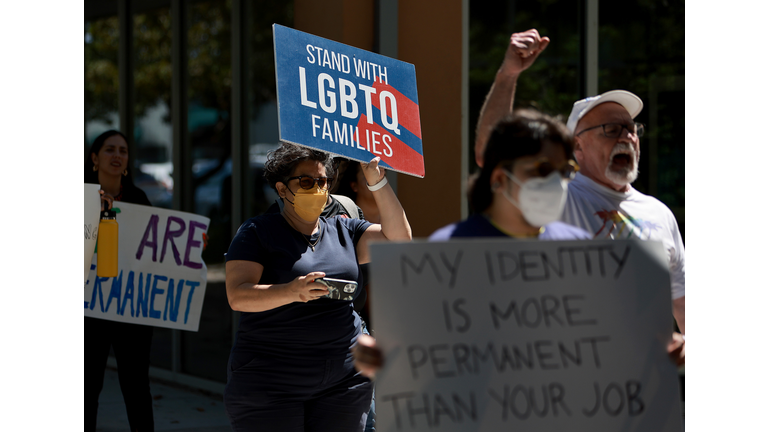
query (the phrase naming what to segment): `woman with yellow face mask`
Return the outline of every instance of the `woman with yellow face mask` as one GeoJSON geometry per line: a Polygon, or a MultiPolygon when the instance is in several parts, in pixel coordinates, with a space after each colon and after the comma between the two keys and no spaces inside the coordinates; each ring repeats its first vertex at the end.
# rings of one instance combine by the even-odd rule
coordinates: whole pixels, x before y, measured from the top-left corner
{"type": "Polygon", "coordinates": [[[239,228],[226,256],[226,286],[229,303],[233,310],[242,311],[236,340],[230,355],[224,399],[226,408],[233,430],[289,430],[302,427],[306,431],[362,431],[370,408],[372,383],[355,371],[350,350],[361,334],[361,322],[350,301],[322,298],[330,292],[316,278],[332,278],[362,282],[358,264],[369,262],[368,243],[374,240],[411,240],[411,230],[404,212],[375,157],[369,164],[362,164],[367,184],[382,212],[380,225],[358,219],[320,216],[326,203],[333,176],[332,158],[326,153],[286,143],[268,155],[264,174],[284,204],[281,213],[269,213],[249,219],[239,228]]]}

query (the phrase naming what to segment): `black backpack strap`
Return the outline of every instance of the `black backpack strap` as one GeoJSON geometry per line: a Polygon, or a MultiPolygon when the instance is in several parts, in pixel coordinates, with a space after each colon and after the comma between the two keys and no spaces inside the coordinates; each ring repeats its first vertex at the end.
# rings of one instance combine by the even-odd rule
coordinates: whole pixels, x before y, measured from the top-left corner
{"type": "Polygon", "coordinates": [[[359,214],[358,207],[351,198],[341,195],[332,194],[333,198],[342,204],[342,205],[346,210],[349,217],[355,219],[359,219],[359,214]]]}

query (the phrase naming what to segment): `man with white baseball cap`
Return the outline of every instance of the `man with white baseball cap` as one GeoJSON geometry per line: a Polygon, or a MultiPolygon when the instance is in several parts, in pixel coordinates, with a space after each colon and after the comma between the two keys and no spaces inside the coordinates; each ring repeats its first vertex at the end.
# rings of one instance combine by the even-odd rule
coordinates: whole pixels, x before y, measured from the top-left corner
{"type": "Polygon", "coordinates": [[[675,217],[665,204],[653,197],[643,194],[630,186],[637,177],[640,154],[639,139],[644,134],[644,126],[633,119],[641,112],[643,105],[639,97],[625,90],[615,90],[575,102],[566,125],[574,134],[574,154],[579,164],[580,171],[569,185],[569,196],[561,219],[565,222],[582,228],[592,233],[596,239],[611,238],[651,240],[661,241],[668,253],[672,283],[673,313],[681,332],[685,333],[685,253],[683,243],[675,217]]]}
{"type": "Polygon", "coordinates": [[[622,90],[613,90],[600,95],[591,97],[575,102],[566,126],[574,134],[575,144],[574,151],[580,165],[582,174],[602,185],[620,192],[627,192],[630,184],[637,178],[639,158],[639,138],[644,132],[644,126],[633,121],[643,108],[643,104],[640,98],[630,92],[622,90]]]}
{"type": "MultiPolygon", "coordinates": [[[[657,199],[641,193],[630,186],[637,177],[640,152],[639,139],[644,133],[644,125],[634,122],[634,118],[642,111],[643,103],[639,97],[625,90],[613,90],[575,102],[566,126],[574,135],[574,153],[580,168],[579,172],[569,184],[567,203],[561,218],[563,222],[580,227],[593,234],[595,239],[636,239],[661,241],[668,254],[672,283],[671,290],[674,317],[681,332],[685,334],[685,250],[676,220],[669,208],[657,199]]],[[[549,38],[541,37],[535,29],[512,35],[504,60],[481,111],[476,133],[475,158],[481,167],[485,144],[495,124],[512,111],[516,82],[521,72],[528,68],[549,43],[549,38]]],[[[675,332],[668,348],[670,355],[680,364],[685,364],[684,336],[675,332]]]]}

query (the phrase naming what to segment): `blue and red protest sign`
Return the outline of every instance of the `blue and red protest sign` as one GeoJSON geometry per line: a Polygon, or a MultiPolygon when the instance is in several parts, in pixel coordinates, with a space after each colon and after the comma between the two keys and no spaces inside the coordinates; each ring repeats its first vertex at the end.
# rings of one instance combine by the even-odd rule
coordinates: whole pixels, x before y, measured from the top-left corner
{"type": "Polygon", "coordinates": [[[423,178],[425,173],[415,69],[411,64],[275,24],[273,24],[280,136],[280,140],[317,149],[366,163],[376,156],[381,158],[380,165],[391,170],[423,178]]]}

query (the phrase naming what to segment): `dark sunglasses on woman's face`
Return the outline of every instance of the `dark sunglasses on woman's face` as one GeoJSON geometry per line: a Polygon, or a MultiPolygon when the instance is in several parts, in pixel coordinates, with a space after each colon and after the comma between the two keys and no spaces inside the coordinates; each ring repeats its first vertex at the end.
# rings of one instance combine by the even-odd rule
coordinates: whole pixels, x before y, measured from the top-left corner
{"type": "Polygon", "coordinates": [[[313,178],[309,176],[300,176],[296,176],[288,178],[287,183],[294,179],[299,179],[299,185],[302,189],[309,190],[314,188],[316,183],[320,188],[320,189],[325,190],[329,188],[331,184],[332,180],[327,177],[313,178]]]}

